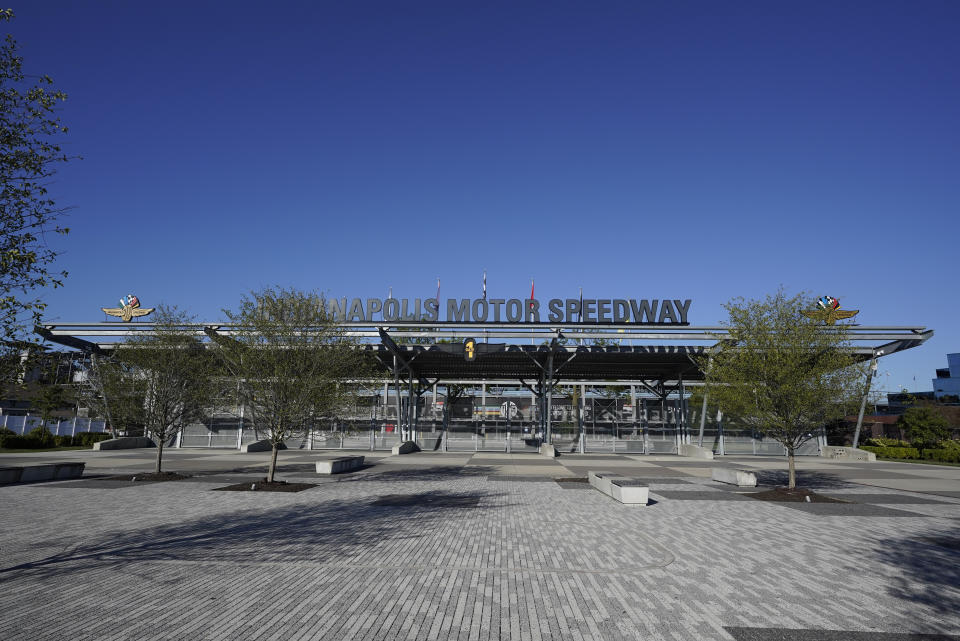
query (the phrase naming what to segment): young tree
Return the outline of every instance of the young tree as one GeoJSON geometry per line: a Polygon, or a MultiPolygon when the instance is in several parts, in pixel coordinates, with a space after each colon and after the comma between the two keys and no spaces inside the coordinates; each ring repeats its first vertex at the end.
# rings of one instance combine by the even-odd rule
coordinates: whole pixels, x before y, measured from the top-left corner
{"type": "Polygon", "coordinates": [[[907,409],[898,419],[898,427],[904,430],[909,441],[922,452],[925,449],[933,448],[948,437],[948,422],[946,418],[932,407],[925,405],[918,405],[907,409]]]}
{"type": "Polygon", "coordinates": [[[115,358],[135,369],[133,380],[140,389],[143,400],[141,419],[145,428],[157,443],[155,473],[160,474],[164,446],[188,424],[201,420],[213,392],[211,359],[199,337],[184,326],[194,320],[174,306],[160,305],[156,311],[154,332],[134,335],[126,344],[117,349],[115,358]]]}
{"type": "Polygon", "coordinates": [[[115,435],[118,427],[127,433],[143,427],[143,411],[144,403],[143,386],[139,380],[139,371],[135,366],[115,357],[115,355],[91,354],[88,361],[89,365],[86,371],[86,384],[80,388],[80,399],[92,412],[92,416],[102,418],[106,421],[108,431],[115,435]]]}
{"type": "Polygon", "coordinates": [[[704,369],[710,404],[781,443],[787,451],[790,489],[796,487],[795,456],[797,449],[827,423],[845,415],[861,395],[865,378],[864,367],[858,365],[849,347],[846,325],[840,324],[828,326],[804,316],[800,310],[814,307],[810,298],[802,294],[787,297],[782,289],[762,300],[735,299],[725,306],[730,318],[724,325],[729,329],[730,341],[714,354],[709,368],[705,357],[700,365],[704,369]]]}
{"type": "Polygon", "coordinates": [[[234,327],[233,335],[213,334],[219,353],[231,374],[239,379],[242,402],[249,411],[258,436],[264,433],[272,446],[267,482],[274,482],[278,450],[286,439],[306,434],[316,421],[336,415],[354,396],[357,387],[349,382],[364,377],[367,371],[367,359],[357,345],[333,320],[327,312],[326,301],[322,296],[291,289],[269,288],[244,296],[236,311],[224,310],[234,327]]]}
{"type": "MultiPolygon", "coordinates": [[[[53,88],[51,79],[46,76],[36,77],[25,74],[16,41],[9,34],[0,47],[0,333],[0,347],[29,338],[24,330],[38,320],[45,305],[34,293],[36,289],[60,286],[67,272],[52,272],[51,266],[58,253],[49,244],[46,235],[51,233],[66,234],[69,230],[56,224],[63,212],[48,195],[47,185],[58,164],[67,161],[59,145],[54,142],[55,137],[68,131],[56,114],[57,105],[66,99],[66,94],[53,88]]],[[[0,22],[13,19],[12,9],[2,9],[0,13],[0,22]]]]}
{"type": "Polygon", "coordinates": [[[45,426],[52,421],[55,413],[70,402],[70,390],[57,379],[56,354],[50,354],[45,365],[44,372],[34,387],[32,399],[32,405],[39,413],[42,421],[45,426]]]}

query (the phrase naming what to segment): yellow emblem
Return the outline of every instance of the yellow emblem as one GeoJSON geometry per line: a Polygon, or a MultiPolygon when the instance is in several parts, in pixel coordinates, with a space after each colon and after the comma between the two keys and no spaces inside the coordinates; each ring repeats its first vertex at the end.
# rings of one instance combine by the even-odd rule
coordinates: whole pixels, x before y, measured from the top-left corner
{"type": "Polygon", "coordinates": [[[104,313],[111,316],[119,317],[124,322],[130,322],[133,318],[147,315],[153,312],[155,308],[141,308],[139,300],[135,295],[131,294],[126,297],[120,297],[121,307],[113,308],[101,308],[104,313]]]}
{"type": "Polygon", "coordinates": [[[843,310],[839,309],[840,305],[838,299],[828,296],[823,296],[817,302],[817,309],[811,310],[800,310],[804,315],[812,319],[824,321],[827,324],[834,325],[836,321],[851,318],[860,312],[857,310],[843,310]]]}
{"type": "Polygon", "coordinates": [[[470,361],[474,361],[476,354],[476,344],[475,339],[470,338],[464,341],[464,350],[465,360],[470,361]]]}

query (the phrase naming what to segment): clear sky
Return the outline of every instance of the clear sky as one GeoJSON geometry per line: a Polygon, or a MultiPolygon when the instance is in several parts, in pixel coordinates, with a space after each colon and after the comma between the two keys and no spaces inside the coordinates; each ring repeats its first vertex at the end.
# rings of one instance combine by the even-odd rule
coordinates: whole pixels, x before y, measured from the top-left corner
{"type": "Polygon", "coordinates": [[[711,326],[726,317],[721,304],[735,296],[759,298],[779,287],[838,297],[866,325],[925,325],[937,332],[925,346],[881,360],[881,386],[924,391],[948,352],[960,352],[958,272],[960,181],[960,4],[952,0],[887,2],[431,2],[63,2],[44,0],[14,6],[18,18],[3,26],[20,41],[28,72],[50,75],[70,97],[61,114],[71,129],[64,146],[84,158],[64,166],[52,187],[59,204],[73,206],[60,264],[71,273],[64,288],[48,293],[50,320],[101,321],[100,309],[132,291],[147,306],[173,302],[204,320],[219,320],[244,292],[272,284],[318,290],[334,296],[431,298],[441,277],[441,298],[479,297],[485,269],[490,297],[526,297],[534,276],[538,299],[576,297],[579,286],[588,298],[691,298],[690,323],[711,326]]]}

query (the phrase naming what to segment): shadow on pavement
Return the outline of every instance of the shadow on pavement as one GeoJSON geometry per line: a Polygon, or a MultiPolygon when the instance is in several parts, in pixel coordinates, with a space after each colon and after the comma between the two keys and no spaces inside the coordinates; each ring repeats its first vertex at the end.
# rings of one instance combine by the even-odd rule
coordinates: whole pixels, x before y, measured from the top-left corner
{"type": "Polygon", "coordinates": [[[888,591],[891,595],[903,600],[922,604],[955,618],[960,609],[960,532],[949,530],[924,536],[885,541],[882,547],[874,552],[878,559],[888,567],[898,570],[888,591]]]}
{"type": "Polygon", "coordinates": [[[97,568],[126,565],[146,561],[234,562],[239,563],[281,562],[286,563],[343,561],[366,557],[379,562],[386,555],[397,553],[394,547],[405,540],[422,538],[432,531],[431,522],[465,511],[492,509],[493,503],[485,505],[485,499],[495,499],[502,495],[494,492],[453,492],[434,491],[410,495],[399,505],[377,505],[376,497],[326,501],[318,504],[298,504],[269,509],[243,509],[169,525],[132,530],[92,544],[84,543],[44,558],[0,569],[0,581],[23,577],[55,577],[97,568]]]}
{"type": "Polygon", "coordinates": [[[386,466],[375,466],[368,470],[338,478],[342,482],[353,482],[372,481],[385,482],[408,481],[442,481],[467,477],[483,477],[492,473],[492,468],[487,466],[435,465],[418,466],[411,464],[406,464],[402,467],[396,465],[386,468],[386,466]]]}
{"type": "MultiPolygon", "coordinates": [[[[858,487],[836,475],[820,471],[798,470],[796,474],[796,481],[797,487],[815,489],[846,489],[858,487]]],[[[788,482],[788,470],[755,470],[759,486],[786,486],[788,482]]]]}

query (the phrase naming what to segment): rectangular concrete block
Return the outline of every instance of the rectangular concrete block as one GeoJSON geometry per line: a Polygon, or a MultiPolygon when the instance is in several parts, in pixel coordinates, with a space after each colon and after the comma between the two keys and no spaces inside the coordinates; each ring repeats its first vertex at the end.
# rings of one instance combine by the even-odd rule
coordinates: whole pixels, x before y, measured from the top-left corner
{"type": "Polygon", "coordinates": [[[539,449],[539,453],[544,456],[551,458],[557,457],[559,454],[554,445],[550,444],[541,444],[539,449]]]}
{"type": "Polygon", "coordinates": [[[23,467],[2,467],[0,470],[0,484],[13,483],[19,482],[23,471],[23,467]]]}
{"type": "Polygon", "coordinates": [[[599,472],[589,471],[588,476],[589,483],[599,491],[622,503],[632,505],[647,505],[649,498],[649,489],[646,483],[611,472],[599,472]]]}
{"type": "Polygon", "coordinates": [[[110,439],[98,442],[93,445],[92,449],[98,451],[140,448],[146,448],[157,447],[151,438],[143,437],[122,437],[120,438],[110,439]]]}
{"type": "MultiPolygon", "coordinates": [[[[241,448],[241,453],[272,451],[272,445],[270,439],[265,439],[244,445],[241,448]]],[[[285,444],[281,443],[278,449],[283,450],[287,449],[285,444]]]]}
{"type": "Polygon", "coordinates": [[[648,485],[642,482],[631,479],[611,479],[611,494],[613,498],[625,504],[647,506],[649,499],[649,489],[648,485]]]}
{"type": "Polygon", "coordinates": [[[55,468],[54,479],[58,480],[73,479],[81,478],[85,467],[85,462],[62,462],[60,463],[55,463],[55,468]]]}
{"type": "Polygon", "coordinates": [[[56,472],[56,464],[44,464],[40,465],[24,466],[20,482],[28,482],[53,480],[56,472]]]}
{"type": "Polygon", "coordinates": [[[714,468],[712,471],[712,479],[719,482],[736,485],[739,487],[757,487],[757,478],[755,473],[750,471],[725,468],[714,468]]]}
{"type": "Polygon", "coordinates": [[[678,454],[683,456],[708,460],[714,460],[714,455],[712,450],[694,445],[690,444],[680,444],[678,450],[678,454]]]}
{"type": "Polygon", "coordinates": [[[826,446],[821,449],[820,455],[823,457],[841,460],[872,461],[876,461],[876,457],[875,453],[850,447],[838,446],[826,446]]]}
{"type": "Polygon", "coordinates": [[[346,456],[342,457],[327,458],[316,461],[316,472],[322,474],[333,474],[340,473],[356,469],[362,466],[364,461],[364,456],[346,456]]]}
{"type": "Polygon", "coordinates": [[[394,446],[392,449],[392,455],[399,455],[413,453],[421,451],[419,446],[414,441],[406,441],[394,446]]]}
{"type": "Polygon", "coordinates": [[[600,471],[601,472],[588,471],[588,480],[591,485],[600,491],[605,494],[610,495],[611,491],[610,486],[610,479],[617,476],[619,476],[612,472],[600,471]]]}

